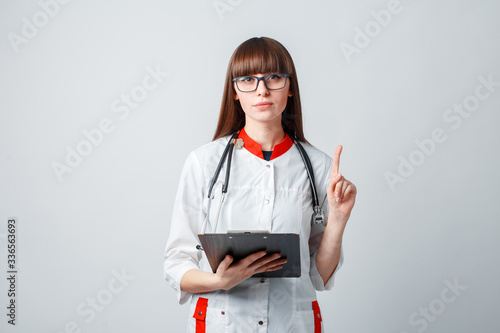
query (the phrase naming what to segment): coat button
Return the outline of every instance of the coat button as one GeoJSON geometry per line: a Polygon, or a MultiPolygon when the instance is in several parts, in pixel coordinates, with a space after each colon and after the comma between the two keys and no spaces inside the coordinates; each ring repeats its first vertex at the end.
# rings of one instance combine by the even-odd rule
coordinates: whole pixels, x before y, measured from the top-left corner
{"type": "Polygon", "coordinates": [[[265,199],[265,204],[269,204],[270,200],[269,202],[269,199],[265,199]]]}
{"type": "Polygon", "coordinates": [[[259,325],[263,325],[263,321],[261,320],[257,323],[259,323],[259,325]]]}
{"type": "Polygon", "coordinates": [[[267,163],[266,168],[270,168],[270,165],[268,164],[267,163]]]}
{"type": "Polygon", "coordinates": [[[264,277],[263,279],[262,277],[260,280],[260,283],[264,283],[265,281],[264,277]]]}

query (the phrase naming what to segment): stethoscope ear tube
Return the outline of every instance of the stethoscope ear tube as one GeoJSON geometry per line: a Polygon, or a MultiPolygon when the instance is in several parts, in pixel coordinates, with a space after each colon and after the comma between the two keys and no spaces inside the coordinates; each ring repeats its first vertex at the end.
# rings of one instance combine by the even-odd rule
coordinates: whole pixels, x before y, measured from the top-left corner
{"type": "Polygon", "coordinates": [[[231,148],[229,149],[227,165],[226,168],[227,168],[225,178],[225,180],[222,188],[222,192],[224,195],[227,191],[229,181],[230,173],[231,168],[232,156],[234,149],[233,150],[235,143],[236,137],[234,134],[233,136],[230,141],[231,141],[230,144],[231,148]]]}
{"type": "Polygon", "coordinates": [[[312,166],[310,160],[307,155],[307,154],[302,146],[299,142],[294,136],[293,140],[295,144],[304,163],[311,187],[312,196],[313,200],[313,207],[319,207],[319,202],[315,185],[315,181],[313,172],[312,171],[312,166]]]}
{"type": "Polygon", "coordinates": [[[214,224],[213,232],[215,234],[221,209],[225,194],[227,190],[229,179],[230,169],[234,144],[239,132],[237,132],[232,135],[227,144],[224,150],[220,160],[218,164],[214,175],[209,185],[208,196],[208,211],[203,223],[202,229],[202,233],[205,233],[206,228],[210,214],[212,198],[212,192],[216,182],[217,182],[221,169],[229,153],[229,157],[226,168],[226,173],[225,182],[223,183],[221,200],[217,214],[216,220],[214,224]]]}
{"type": "MultiPolygon", "coordinates": [[[[228,152],[231,152],[231,154],[229,158],[228,167],[230,167],[230,164],[232,155],[232,149],[234,145],[234,141],[238,135],[239,132],[235,132],[229,140],[228,144],[227,144],[219,162],[216,169],[214,176],[211,181],[209,186],[208,197],[210,199],[212,194],[213,188],[215,184],[216,183],[221,170],[223,164],[226,159],[228,152]]],[[[227,192],[227,183],[229,179],[229,173],[230,172],[226,171],[226,178],[224,186],[225,191],[227,192]]]]}
{"type": "Polygon", "coordinates": [[[326,219],[324,211],[320,208],[319,201],[315,184],[314,174],[310,160],[307,154],[302,146],[295,136],[291,136],[297,148],[305,166],[308,176],[311,188],[313,203],[313,213],[311,219],[311,224],[319,224],[326,225],[326,219]]]}

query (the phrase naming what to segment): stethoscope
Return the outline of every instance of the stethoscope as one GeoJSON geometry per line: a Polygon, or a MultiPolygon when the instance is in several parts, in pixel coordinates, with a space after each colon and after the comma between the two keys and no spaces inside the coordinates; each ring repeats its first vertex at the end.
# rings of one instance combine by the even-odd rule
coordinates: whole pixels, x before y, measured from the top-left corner
{"type": "MultiPolygon", "coordinates": [[[[232,157],[235,145],[240,148],[242,147],[242,143],[241,139],[237,139],[239,132],[237,132],[232,135],[227,144],[220,159],[213,177],[209,183],[208,196],[208,211],[203,224],[202,233],[205,233],[206,228],[210,213],[211,203],[214,198],[213,194],[213,189],[218,180],[222,166],[227,158],[225,179],[222,185],[222,192],[219,206],[213,229],[214,234],[216,231],[221,209],[228,188],[232,157]]],[[[290,136],[297,148],[302,159],[307,173],[311,188],[313,205],[313,213],[311,219],[311,224],[320,224],[325,225],[326,217],[324,212],[320,206],[316,188],[313,170],[309,157],[303,147],[295,136],[290,136]]]]}

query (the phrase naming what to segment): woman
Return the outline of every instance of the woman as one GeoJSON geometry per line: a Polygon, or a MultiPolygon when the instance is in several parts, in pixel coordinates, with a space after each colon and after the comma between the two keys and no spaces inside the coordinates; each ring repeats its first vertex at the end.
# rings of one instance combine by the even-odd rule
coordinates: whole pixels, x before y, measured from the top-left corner
{"type": "MultiPolygon", "coordinates": [[[[180,305],[190,300],[191,306],[187,332],[240,332],[323,332],[322,321],[315,290],[330,290],[333,286],[334,276],[342,264],[342,235],[355,201],[356,187],[339,173],[339,160],[342,147],[337,148],[333,161],[325,154],[308,144],[303,145],[311,162],[320,205],[328,217],[326,226],[310,222],[313,211],[311,186],[300,154],[291,137],[306,144],[303,132],[298,82],[293,62],[287,50],[278,42],[269,38],[250,38],[236,49],[229,62],[218,125],[212,142],[199,148],[190,154],[184,166],[174,208],[172,224],[165,254],[165,278],[176,291],[180,305]],[[254,278],[254,274],[281,269],[286,260],[275,253],[257,252],[235,263],[228,254],[213,273],[203,252],[199,248],[198,234],[206,227],[207,232],[225,233],[229,230],[266,230],[273,233],[295,233],[300,234],[301,276],[296,278],[254,278]],[[231,174],[227,193],[220,208],[222,176],[214,188],[211,206],[207,197],[209,185],[228,141],[233,133],[237,133],[240,143],[232,154],[231,174]]],[[[225,175],[225,163],[220,174],[225,175]]]]}

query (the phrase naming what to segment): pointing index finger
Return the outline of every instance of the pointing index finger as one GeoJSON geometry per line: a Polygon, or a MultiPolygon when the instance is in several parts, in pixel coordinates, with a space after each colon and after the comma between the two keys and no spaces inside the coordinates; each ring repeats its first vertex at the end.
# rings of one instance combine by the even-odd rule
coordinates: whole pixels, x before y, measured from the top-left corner
{"type": "Polygon", "coordinates": [[[333,158],[332,167],[332,172],[335,176],[336,175],[339,173],[339,169],[340,155],[342,151],[343,148],[342,145],[339,145],[336,150],[333,158]]]}

